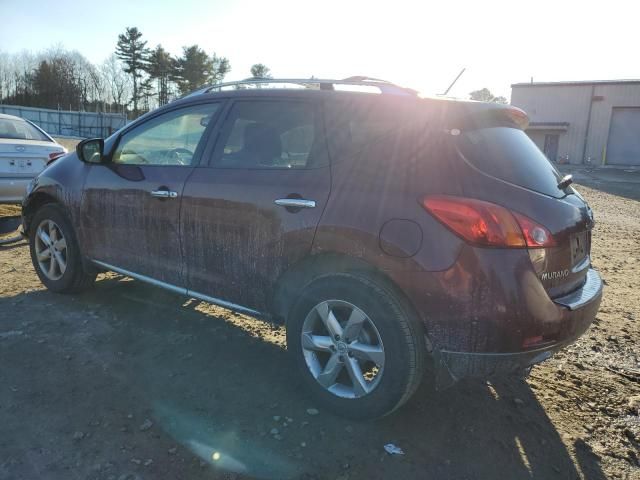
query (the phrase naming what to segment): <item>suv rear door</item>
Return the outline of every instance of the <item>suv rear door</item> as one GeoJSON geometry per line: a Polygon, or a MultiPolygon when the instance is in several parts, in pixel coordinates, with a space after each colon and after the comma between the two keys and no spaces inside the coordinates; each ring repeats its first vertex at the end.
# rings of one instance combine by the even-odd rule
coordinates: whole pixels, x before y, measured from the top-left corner
{"type": "Polygon", "coordinates": [[[108,163],[91,165],[85,182],[81,213],[81,229],[85,252],[91,259],[172,285],[184,287],[183,262],[180,245],[179,220],[181,196],[185,182],[199,161],[208,129],[221,103],[205,103],[174,109],[151,118],[122,133],[108,163]]]}
{"type": "Polygon", "coordinates": [[[330,172],[319,102],[311,100],[261,98],[236,100],[230,106],[215,146],[211,148],[209,168],[197,168],[185,186],[181,217],[183,244],[187,262],[189,290],[259,311],[267,307],[271,288],[282,272],[310,252],[316,228],[330,191],[330,172]]]}

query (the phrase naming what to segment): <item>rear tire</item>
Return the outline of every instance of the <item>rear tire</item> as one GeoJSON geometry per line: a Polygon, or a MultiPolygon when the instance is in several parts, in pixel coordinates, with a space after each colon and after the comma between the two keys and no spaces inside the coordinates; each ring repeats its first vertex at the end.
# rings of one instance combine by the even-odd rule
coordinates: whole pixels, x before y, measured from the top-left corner
{"type": "Polygon", "coordinates": [[[37,274],[41,281],[49,290],[59,293],[75,293],[86,289],[93,285],[97,273],[85,271],[81,254],[74,230],[68,217],[62,208],[55,204],[46,204],[37,211],[33,217],[29,234],[29,243],[32,262],[37,274]]]}
{"type": "Polygon", "coordinates": [[[287,318],[287,349],[309,390],[319,404],[341,416],[353,419],[371,419],[387,415],[401,406],[413,395],[423,378],[427,353],[422,324],[393,290],[360,274],[342,273],[319,277],[306,287],[287,318]]]}

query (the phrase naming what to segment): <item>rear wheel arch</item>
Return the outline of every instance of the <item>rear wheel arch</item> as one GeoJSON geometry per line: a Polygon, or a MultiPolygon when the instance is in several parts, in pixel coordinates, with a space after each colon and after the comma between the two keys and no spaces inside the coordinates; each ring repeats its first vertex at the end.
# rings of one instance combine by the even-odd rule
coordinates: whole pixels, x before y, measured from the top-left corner
{"type": "MultiPolygon", "coordinates": [[[[336,253],[322,253],[307,257],[294,265],[281,275],[276,284],[271,301],[271,312],[279,322],[286,323],[287,318],[299,295],[305,287],[318,278],[334,274],[350,273],[364,278],[389,291],[400,301],[407,314],[413,316],[422,322],[421,317],[410,300],[394,282],[382,271],[364,260],[347,255],[336,253]]],[[[430,342],[427,337],[429,350],[431,347],[430,342]]],[[[424,333],[428,336],[428,332],[424,333]]]]}

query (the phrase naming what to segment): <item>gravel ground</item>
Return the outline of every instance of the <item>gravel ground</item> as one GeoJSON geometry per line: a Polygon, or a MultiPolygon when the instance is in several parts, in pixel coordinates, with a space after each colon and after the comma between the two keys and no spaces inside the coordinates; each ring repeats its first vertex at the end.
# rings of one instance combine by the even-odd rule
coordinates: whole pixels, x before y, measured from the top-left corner
{"type": "Polygon", "coordinates": [[[43,289],[33,270],[25,243],[0,249],[0,479],[181,479],[300,478],[304,479],[417,478],[594,479],[613,478],[640,479],[640,378],[638,269],[640,261],[640,190],[607,183],[580,189],[595,210],[597,224],[594,236],[593,261],[606,280],[605,298],[595,324],[577,343],[533,370],[529,379],[488,383],[471,379],[437,394],[425,384],[410,403],[391,417],[368,423],[349,422],[317,409],[294,376],[285,355],[284,329],[201,302],[170,294],[114,274],[101,275],[94,290],[81,295],[55,295],[43,289]],[[391,442],[403,448],[405,455],[390,456],[382,447],[391,442]]]}

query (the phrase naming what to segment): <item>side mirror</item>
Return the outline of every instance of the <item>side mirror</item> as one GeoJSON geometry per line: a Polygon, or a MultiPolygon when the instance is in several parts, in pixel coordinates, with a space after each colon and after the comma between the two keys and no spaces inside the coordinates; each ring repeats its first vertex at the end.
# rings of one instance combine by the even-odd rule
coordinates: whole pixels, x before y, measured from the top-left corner
{"type": "Polygon", "coordinates": [[[100,138],[94,138],[92,139],[86,139],[77,144],[76,148],[76,152],[80,160],[84,162],[98,164],[103,162],[104,140],[100,138]]]}

